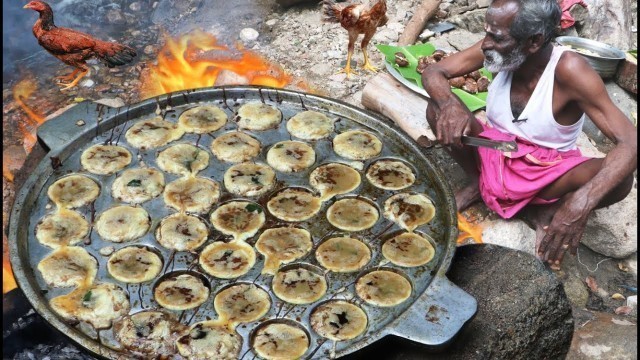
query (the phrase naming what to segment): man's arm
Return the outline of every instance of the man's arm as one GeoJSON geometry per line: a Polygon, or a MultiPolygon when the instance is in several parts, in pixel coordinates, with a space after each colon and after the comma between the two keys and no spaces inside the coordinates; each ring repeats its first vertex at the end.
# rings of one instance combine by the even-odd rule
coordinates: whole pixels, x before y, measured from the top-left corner
{"type": "Polygon", "coordinates": [[[556,80],[568,99],[576,102],[581,110],[585,112],[594,123],[616,146],[606,155],[600,169],[593,178],[568,196],[556,213],[541,244],[539,253],[544,255],[543,259],[559,263],[562,259],[567,243],[571,253],[575,254],[591,211],[599,207],[605,196],[617,186],[637,168],[637,131],[626,116],[612,102],[600,77],[580,55],[565,52],[556,70],[556,80]]]}
{"type": "Polygon", "coordinates": [[[431,65],[422,73],[422,84],[430,97],[429,106],[435,106],[440,110],[437,122],[437,127],[434,131],[438,141],[445,145],[452,145],[461,146],[461,137],[467,129],[469,121],[474,116],[451,90],[448,79],[466,74],[481,68],[485,57],[481,49],[482,40],[469,48],[445,58],[439,62],[431,65]]]}

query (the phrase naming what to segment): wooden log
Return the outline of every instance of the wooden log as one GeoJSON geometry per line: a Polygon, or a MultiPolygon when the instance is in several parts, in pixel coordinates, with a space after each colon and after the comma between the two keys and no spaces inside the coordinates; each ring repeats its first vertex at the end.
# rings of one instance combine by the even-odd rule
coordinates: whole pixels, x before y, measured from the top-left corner
{"type": "Polygon", "coordinates": [[[361,102],[364,107],[379,113],[389,118],[394,122],[412,138],[417,141],[420,136],[425,136],[433,141],[435,137],[426,120],[427,99],[409,89],[393,78],[393,76],[387,73],[380,73],[372,78],[366,85],[363,90],[361,102]]]}
{"type": "MultiPolygon", "coordinates": [[[[410,136],[420,144],[427,147],[435,144],[435,136],[426,119],[426,111],[428,104],[426,97],[416,93],[400,83],[391,75],[387,73],[380,73],[372,78],[364,87],[361,100],[361,104],[367,109],[374,111],[383,115],[391,120],[410,136]],[[424,139],[418,140],[421,136],[425,136],[429,141],[425,141],[424,139]]],[[[474,111],[474,115],[483,122],[487,121],[485,109],[474,111]]]]}
{"type": "Polygon", "coordinates": [[[425,27],[428,20],[437,13],[441,0],[423,0],[419,7],[415,10],[414,14],[407,24],[403,32],[400,36],[398,42],[398,46],[412,45],[417,39],[419,35],[425,27]]]}
{"type": "Polygon", "coordinates": [[[619,67],[615,77],[615,81],[618,85],[624,89],[633,93],[633,94],[637,94],[637,59],[628,53],[625,60],[619,67]]]}

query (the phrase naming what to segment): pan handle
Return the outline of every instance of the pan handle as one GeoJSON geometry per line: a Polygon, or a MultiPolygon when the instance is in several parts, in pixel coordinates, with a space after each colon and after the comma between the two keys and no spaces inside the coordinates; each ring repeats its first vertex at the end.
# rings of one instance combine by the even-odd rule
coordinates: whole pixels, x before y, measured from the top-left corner
{"type": "Polygon", "coordinates": [[[395,320],[388,329],[388,333],[394,335],[434,347],[442,347],[452,340],[457,333],[474,317],[477,311],[477,302],[475,298],[454,284],[442,275],[436,275],[426,291],[415,301],[411,307],[395,320]]]}
{"type": "Polygon", "coordinates": [[[49,150],[59,149],[65,147],[74,139],[89,131],[95,131],[100,122],[108,116],[110,116],[118,109],[90,101],[85,101],[75,105],[57,116],[46,121],[37,128],[37,136],[49,150]]]}

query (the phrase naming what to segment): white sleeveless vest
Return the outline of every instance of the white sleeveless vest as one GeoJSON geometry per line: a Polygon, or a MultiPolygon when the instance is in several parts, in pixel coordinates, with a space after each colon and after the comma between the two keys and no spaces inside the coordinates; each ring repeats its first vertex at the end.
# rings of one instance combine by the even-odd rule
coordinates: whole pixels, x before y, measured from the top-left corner
{"type": "Polygon", "coordinates": [[[553,115],[552,103],[556,65],[562,53],[569,49],[565,47],[554,47],[549,61],[532,94],[522,113],[516,121],[512,115],[510,92],[513,74],[512,72],[499,72],[495,77],[489,87],[486,106],[487,118],[493,127],[503,132],[518,136],[540,146],[555,149],[559,151],[568,151],[576,148],[576,141],[581,132],[585,117],[584,113],[576,123],[567,126],[557,123],[553,115]]]}

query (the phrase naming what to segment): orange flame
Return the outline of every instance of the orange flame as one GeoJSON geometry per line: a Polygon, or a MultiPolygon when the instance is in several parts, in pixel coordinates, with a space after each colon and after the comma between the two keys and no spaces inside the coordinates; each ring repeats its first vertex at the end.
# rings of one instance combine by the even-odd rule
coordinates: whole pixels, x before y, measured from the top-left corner
{"type": "Polygon", "coordinates": [[[27,155],[31,151],[37,140],[35,133],[38,126],[44,122],[45,118],[40,114],[39,114],[32,109],[25,103],[25,99],[29,98],[33,94],[37,88],[35,81],[31,77],[18,82],[13,89],[13,95],[14,99],[26,114],[27,118],[18,124],[19,129],[23,135],[24,139],[23,145],[27,155]]]}
{"type": "MultiPolygon", "coordinates": [[[[8,251],[4,250],[3,253],[2,271],[3,277],[3,294],[4,294],[13,289],[17,287],[17,285],[11,269],[11,266],[8,257],[8,251]]],[[[8,243],[6,235],[5,236],[3,232],[3,249],[8,249],[8,243]]]]}
{"type": "MultiPolygon", "coordinates": [[[[17,83],[13,88],[13,97],[15,101],[27,116],[22,118],[18,124],[18,129],[22,135],[23,139],[23,148],[28,155],[37,141],[36,132],[37,127],[45,121],[44,117],[29,106],[24,102],[37,90],[36,82],[31,78],[26,78],[17,83]]],[[[8,150],[3,148],[3,177],[12,182],[14,178],[12,170],[21,167],[23,159],[16,158],[15,153],[12,156],[8,150]]]]}
{"type": "Polygon", "coordinates": [[[5,160],[5,153],[3,150],[3,177],[7,179],[9,182],[13,182],[14,178],[14,176],[11,170],[11,166],[9,164],[9,160],[8,162],[6,158],[5,160]]]}
{"type": "MultiPolygon", "coordinates": [[[[22,118],[18,124],[18,128],[23,137],[23,148],[28,155],[37,141],[36,134],[37,127],[45,121],[44,117],[29,106],[25,102],[37,89],[35,80],[31,78],[26,78],[17,83],[14,87],[12,92],[15,101],[27,116],[22,118]]],[[[3,232],[3,259],[2,264],[3,286],[3,294],[17,287],[15,279],[13,275],[8,257],[8,245],[6,237],[3,232]]],[[[21,167],[24,160],[8,149],[3,149],[3,176],[9,181],[13,182],[14,178],[12,170],[21,167]]]]}
{"type": "Polygon", "coordinates": [[[3,294],[5,294],[13,289],[17,287],[17,285],[11,269],[10,263],[7,261],[3,261],[2,267],[3,283],[3,294]]]}
{"type": "Polygon", "coordinates": [[[472,239],[474,243],[482,243],[482,228],[479,224],[475,224],[460,213],[457,214],[458,222],[459,235],[457,239],[457,244],[460,245],[467,243],[467,239],[472,239]]]}
{"type": "Polygon", "coordinates": [[[222,85],[241,85],[248,84],[282,88],[291,83],[294,79],[279,66],[269,62],[256,53],[243,49],[239,45],[234,49],[230,49],[226,46],[219,43],[213,35],[197,30],[188,34],[175,38],[166,37],[166,42],[163,48],[158,52],[157,65],[151,65],[146,73],[142,77],[142,96],[150,97],[175,91],[220,85],[215,82],[224,70],[231,72],[233,76],[222,85]]]}

